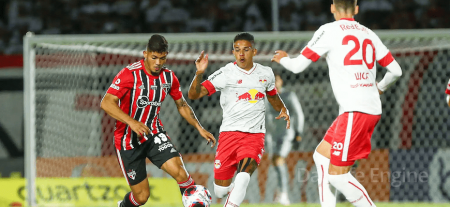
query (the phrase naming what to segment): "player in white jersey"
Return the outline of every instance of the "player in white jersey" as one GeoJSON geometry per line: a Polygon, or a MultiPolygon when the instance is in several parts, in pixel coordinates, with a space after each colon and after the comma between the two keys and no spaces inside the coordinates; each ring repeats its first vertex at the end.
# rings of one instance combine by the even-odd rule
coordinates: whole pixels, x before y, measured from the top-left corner
{"type": "Polygon", "coordinates": [[[261,160],[264,150],[265,122],[265,107],[264,98],[266,97],[271,105],[279,114],[276,119],[284,118],[287,122],[286,128],[289,128],[290,122],[288,112],[284,104],[280,98],[275,87],[275,79],[271,68],[253,62],[253,57],[257,52],[254,43],[254,37],[248,33],[240,33],[234,37],[233,53],[237,62],[229,63],[212,74],[203,82],[203,76],[208,64],[208,56],[202,52],[196,62],[197,71],[189,90],[188,98],[193,99],[198,99],[206,95],[211,95],[217,91],[221,91],[220,98],[220,103],[223,110],[223,120],[220,128],[219,143],[216,151],[214,173],[215,180],[214,191],[217,197],[221,198],[229,194],[224,206],[228,207],[237,207],[243,202],[251,174],[255,171],[261,160]],[[236,170],[238,171],[233,187],[231,183],[236,170]]]}
{"type": "Polygon", "coordinates": [[[447,97],[447,99],[446,99],[449,106],[450,108],[450,79],[447,85],[446,91],[447,97]]]}
{"type": "Polygon", "coordinates": [[[322,56],[326,54],[326,60],[328,64],[330,80],[335,97],[339,105],[339,115],[328,130],[322,142],[317,147],[313,156],[317,169],[321,206],[336,206],[335,198],[329,187],[330,182],[338,190],[355,206],[375,206],[364,187],[349,173],[350,169],[356,160],[367,158],[371,149],[370,139],[376,125],[380,118],[382,112],[381,107],[380,95],[401,76],[402,72],[400,67],[386,47],[375,33],[352,19],[358,12],[357,0],[334,0],[331,9],[336,21],[321,26],[298,57],[292,59],[283,51],[277,51],[272,60],[279,63],[292,72],[298,73],[304,70],[311,62],[315,62],[322,56]],[[377,85],[376,80],[376,61],[389,70],[377,85]]]}

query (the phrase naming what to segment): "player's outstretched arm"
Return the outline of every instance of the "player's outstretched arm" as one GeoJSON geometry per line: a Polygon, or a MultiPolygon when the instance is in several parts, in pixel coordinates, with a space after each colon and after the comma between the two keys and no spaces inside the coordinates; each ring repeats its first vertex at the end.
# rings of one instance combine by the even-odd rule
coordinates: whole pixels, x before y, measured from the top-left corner
{"type": "Polygon", "coordinates": [[[284,118],[287,122],[286,130],[290,128],[290,119],[289,112],[284,103],[279,96],[278,93],[274,95],[273,96],[267,95],[267,98],[269,102],[276,111],[281,113],[274,119],[279,119],[284,118]]]}
{"type": "Polygon", "coordinates": [[[196,74],[190,86],[188,94],[188,98],[193,100],[198,99],[208,94],[208,90],[202,85],[201,84],[203,81],[203,76],[206,69],[208,65],[208,56],[207,54],[205,55],[203,50],[202,52],[198,58],[195,62],[196,67],[197,69],[196,74]]]}
{"type": "Polygon", "coordinates": [[[450,106],[450,95],[447,95],[447,100],[449,108],[450,106]]]}
{"type": "Polygon", "coordinates": [[[193,110],[192,109],[187,103],[184,98],[184,97],[179,98],[181,99],[175,100],[175,103],[181,116],[190,124],[194,126],[199,132],[201,136],[205,138],[208,142],[208,145],[211,141],[211,147],[214,147],[216,143],[216,140],[212,134],[202,127],[200,123],[195,115],[193,110]]]}
{"type": "Polygon", "coordinates": [[[305,70],[312,62],[312,61],[301,54],[296,58],[289,58],[288,54],[284,51],[280,50],[276,50],[278,51],[275,51],[275,54],[271,60],[272,62],[276,62],[280,64],[285,68],[290,71],[294,73],[299,73],[305,70]]]}
{"type": "Polygon", "coordinates": [[[381,95],[387,88],[388,88],[402,75],[402,71],[400,66],[396,60],[393,60],[390,64],[386,66],[387,70],[387,71],[384,77],[377,85],[381,95]]]}
{"type": "Polygon", "coordinates": [[[135,120],[121,110],[118,105],[119,99],[117,96],[107,93],[106,94],[102,100],[100,107],[109,115],[115,119],[130,126],[131,129],[139,136],[150,134],[150,129],[143,123],[135,120]]]}

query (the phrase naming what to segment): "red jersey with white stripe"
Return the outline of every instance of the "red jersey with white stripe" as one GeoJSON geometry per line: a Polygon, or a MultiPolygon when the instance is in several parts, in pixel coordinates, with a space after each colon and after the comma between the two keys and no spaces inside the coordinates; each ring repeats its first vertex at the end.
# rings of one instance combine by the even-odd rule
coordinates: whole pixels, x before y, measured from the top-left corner
{"type": "Polygon", "coordinates": [[[382,113],[381,102],[376,84],[376,60],[381,66],[385,67],[391,63],[394,59],[390,52],[375,33],[352,19],[348,19],[344,19],[323,25],[316,31],[312,39],[302,51],[302,55],[315,62],[322,56],[326,54],[326,59],[329,69],[330,80],[335,97],[340,107],[339,114],[344,112],[357,111],[369,114],[378,115],[382,113]]]}
{"type": "Polygon", "coordinates": [[[124,112],[134,119],[147,125],[151,131],[151,135],[139,137],[127,124],[117,121],[114,134],[115,146],[118,149],[129,150],[144,142],[153,135],[164,130],[163,125],[159,117],[161,103],[165,100],[166,96],[169,95],[175,100],[182,98],[179,82],[173,71],[163,68],[159,76],[153,76],[146,71],[143,60],[139,61],[129,65],[117,74],[107,92],[108,93],[116,96],[120,99],[119,106],[124,112]]]}
{"type": "Polygon", "coordinates": [[[446,94],[450,95],[450,79],[447,85],[446,92],[446,94]]]}

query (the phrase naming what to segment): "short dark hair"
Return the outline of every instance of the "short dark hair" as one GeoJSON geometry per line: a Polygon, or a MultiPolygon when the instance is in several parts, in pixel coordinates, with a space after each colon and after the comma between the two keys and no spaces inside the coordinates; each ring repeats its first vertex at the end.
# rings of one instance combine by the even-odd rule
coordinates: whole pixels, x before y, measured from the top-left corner
{"type": "Polygon", "coordinates": [[[168,43],[166,39],[161,35],[157,34],[153,35],[152,35],[147,44],[147,51],[154,52],[162,53],[164,52],[168,52],[168,43]]]}
{"type": "Polygon", "coordinates": [[[245,32],[241,33],[240,33],[235,36],[233,43],[237,42],[235,41],[244,40],[248,41],[252,44],[253,48],[255,44],[254,37],[254,36],[249,33],[245,32]]]}
{"type": "Polygon", "coordinates": [[[345,11],[349,11],[349,10],[353,12],[354,10],[355,12],[355,7],[357,3],[357,0],[333,0],[333,1],[335,5],[336,9],[341,9],[345,11]]]}

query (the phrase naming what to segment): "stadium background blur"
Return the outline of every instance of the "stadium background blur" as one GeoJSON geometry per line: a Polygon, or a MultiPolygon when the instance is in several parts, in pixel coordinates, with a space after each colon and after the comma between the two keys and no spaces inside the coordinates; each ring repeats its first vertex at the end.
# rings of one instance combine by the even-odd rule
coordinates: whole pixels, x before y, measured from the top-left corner
{"type": "MultiPolygon", "coordinates": [[[[29,31],[39,34],[85,34],[186,33],[260,31],[272,31],[271,0],[230,0],[224,1],[202,0],[80,0],[2,0],[0,5],[0,78],[0,175],[4,178],[24,178],[23,36],[29,31]]],[[[404,76],[382,97],[383,107],[383,117],[374,134],[372,141],[374,151],[369,160],[362,162],[354,169],[374,200],[388,202],[450,202],[450,165],[447,160],[450,155],[450,121],[446,119],[450,114],[445,102],[444,90],[450,74],[450,55],[448,47],[433,53],[419,53],[397,52],[396,57],[404,70],[404,76]]],[[[312,163],[312,152],[337,114],[338,108],[330,89],[326,65],[322,59],[302,74],[296,75],[283,71],[282,75],[287,88],[296,92],[304,109],[306,121],[304,140],[298,143],[288,159],[291,187],[291,202],[318,202],[312,163]],[[306,181],[305,174],[313,178],[306,181]]],[[[52,138],[45,130],[45,126],[37,130],[37,155],[44,158],[38,161],[38,177],[112,177],[107,181],[116,189],[125,188],[110,141],[113,125],[110,119],[101,116],[96,125],[91,123],[90,117],[82,115],[78,120],[87,126],[83,129],[87,134],[71,134],[75,137],[94,137],[99,141],[92,144],[99,148],[93,150],[86,145],[74,146],[69,151],[55,147],[61,137],[52,138]],[[71,169],[62,172],[44,159],[59,153],[70,158],[75,153],[85,156],[96,156],[99,158],[69,160],[71,169]]],[[[359,0],[360,12],[355,19],[373,30],[383,29],[387,30],[404,29],[413,33],[418,29],[450,28],[450,0],[359,0]]],[[[175,144],[184,155],[186,166],[198,183],[206,186],[211,190],[212,183],[213,151],[203,143],[198,144],[198,136],[194,130],[177,115],[173,104],[170,100],[163,103],[162,120],[165,125],[178,127],[167,129],[175,144]]],[[[334,20],[328,9],[332,0],[279,0],[279,31],[315,31],[320,25],[334,20]]],[[[274,170],[269,166],[269,158],[265,156],[257,177],[253,175],[247,201],[251,203],[263,202],[270,203],[274,195],[274,170]]],[[[217,95],[198,101],[188,101],[193,107],[201,122],[217,136],[222,116],[210,116],[221,113],[217,95]]],[[[196,68],[187,62],[176,60],[168,63],[170,69],[175,71],[180,80],[184,96],[196,68]]],[[[82,94],[77,96],[74,111],[78,110],[91,113],[99,113],[96,107],[97,96],[82,94]]],[[[103,93],[111,82],[113,77],[124,65],[114,62],[114,68],[90,78],[102,80],[97,92],[103,93]]],[[[50,116],[51,107],[55,113],[61,113],[49,97],[38,98],[37,109],[42,111],[41,117],[50,116]]],[[[69,88],[73,77],[69,75],[60,77],[43,77],[40,84],[59,78],[69,88]]],[[[10,200],[2,193],[22,192],[0,187],[0,206],[6,206],[5,202],[10,200]]],[[[151,177],[168,177],[150,163],[147,168],[151,177]]],[[[51,199],[50,192],[41,187],[39,199],[51,199]]],[[[223,64],[215,61],[208,70],[208,75],[223,64]]],[[[60,182],[54,181],[48,183],[55,193],[60,182]]],[[[278,70],[282,68],[265,60],[261,62],[278,70]]],[[[263,45],[265,49],[271,49],[270,44],[263,44],[256,39],[257,45],[263,45]]],[[[385,71],[378,65],[378,80],[385,71]]],[[[121,62],[134,61],[141,57],[134,56],[121,62]]],[[[74,181],[67,181],[68,186],[79,185],[74,181]]],[[[156,189],[165,185],[156,183],[156,189]]],[[[0,180],[0,185],[5,184],[6,180],[0,180]]],[[[87,178],[86,183],[95,182],[87,178]]],[[[411,46],[418,40],[412,39],[411,46]]],[[[154,196],[149,203],[156,201],[154,196]]],[[[263,55],[267,52],[261,48],[263,55]]]]}
{"type": "MultiPolygon", "coordinates": [[[[192,32],[227,32],[250,31],[272,31],[271,0],[228,0],[224,1],[206,0],[81,0],[74,1],[67,0],[2,0],[0,4],[0,53],[9,54],[20,54],[22,50],[22,38],[28,30],[38,34],[99,34],[132,33],[169,33],[192,32]]],[[[450,1],[446,0],[359,0],[360,12],[355,19],[371,29],[393,29],[450,28],[450,1]]],[[[323,24],[333,20],[329,9],[331,0],[279,0],[280,22],[280,31],[313,31],[323,24]]]]}

